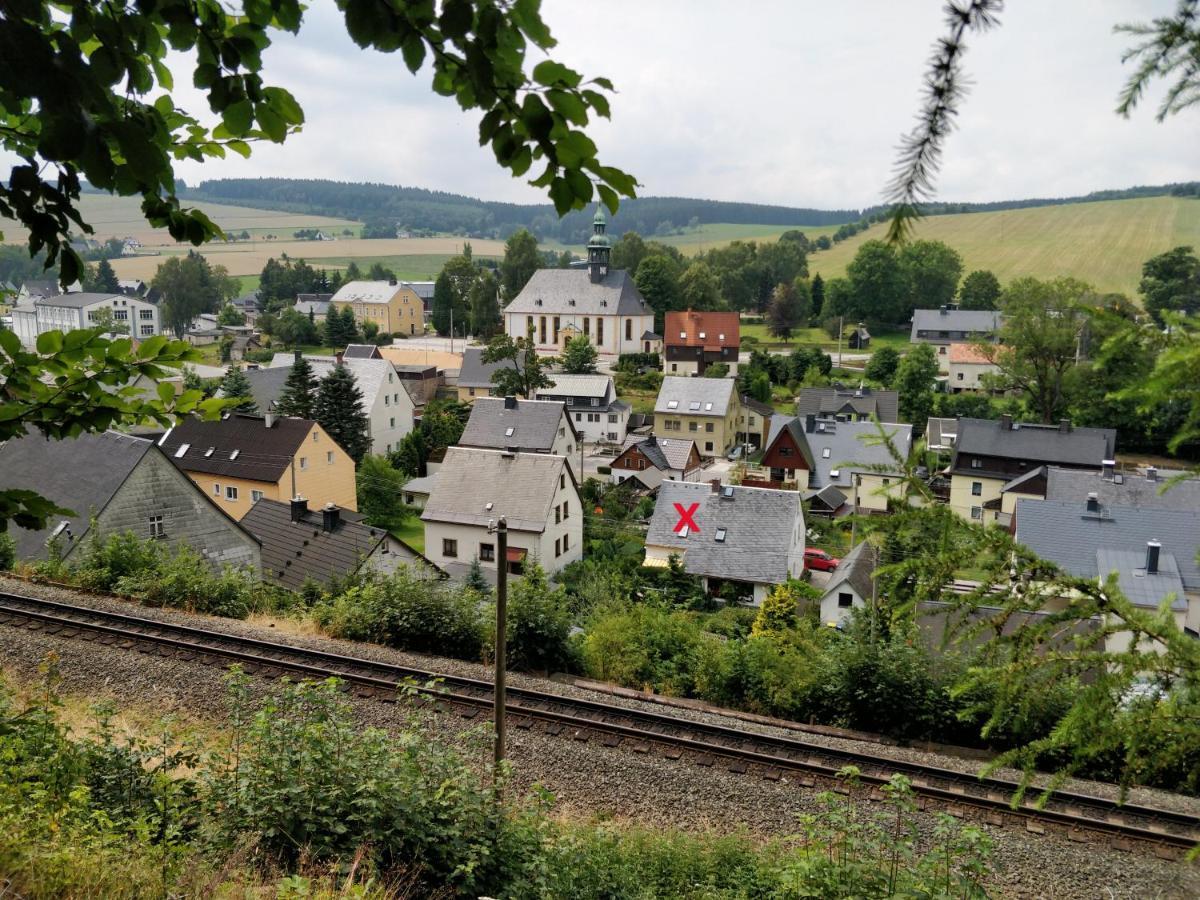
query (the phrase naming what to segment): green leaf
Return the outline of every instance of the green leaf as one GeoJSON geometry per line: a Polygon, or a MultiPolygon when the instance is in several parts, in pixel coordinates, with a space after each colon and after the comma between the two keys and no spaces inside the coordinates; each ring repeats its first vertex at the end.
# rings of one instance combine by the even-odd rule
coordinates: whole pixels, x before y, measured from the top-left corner
{"type": "Polygon", "coordinates": [[[285,89],[276,87],[269,87],[263,90],[263,96],[273,110],[287,123],[295,125],[303,124],[305,120],[303,110],[291,93],[285,89]]]}
{"type": "Polygon", "coordinates": [[[443,34],[448,38],[457,39],[464,37],[470,30],[474,22],[474,9],[470,0],[445,0],[442,13],[439,22],[443,34]]]}
{"type": "Polygon", "coordinates": [[[63,335],[61,331],[53,330],[38,335],[36,342],[36,346],[38,353],[45,355],[49,355],[57,353],[63,349],[63,335]]]}
{"type": "Polygon", "coordinates": [[[231,135],[245,135],[250,129],[254,116],[254,107],[248,99],[242,99],[226,107],[222,113],[222,123],[231,135]]]}
{"type": "Polygon", "coordinates": [[[601,94],[595,91],[585,89],[581,93],[584,99],[596,112],[599,115],[606,118],[610,118],[610,108],[608,98],[601,94]]]}
{"type": "Polygon", "coordinates": [[[548,86],[555,86],[564,85],[571,88],[577,87],[582,79],[580,74],[569,68],[552,60],[545,60],[533,68],[532,77],[538,83],[548,86]]]}
{"type": "Polygon", "coordinates": [[[566,119],[574,124],[582,126],[587,124],[587,117],[586,106],[577,94],[559,90],[552,90],[547,92],[547,99],[556,111],[566,119]]]}
{"type": "Polygon", "coordinates": [[[416,33],[411,33],[404,38],[401,44],[401,53],[406,65],[411,72],[416,73],[420,68],[425,58],[425,45],[423,39],[416,33]]]}
{"type": "Polygon", "coordinates": [[[165,405],[169,405],[174,399],[174,387],[172,383],[166,382],[161,382],[156,387],[156,392],[161,402],[165,405]]]}
{"type": "Polygon", "coordinates": [[[524,34],[540,48],[547,49],[554,46],[556,42],[541,17],[540,12],[540,0],[516,0],[511,11],[513,20],[524,34]]]}
{"type": "Polygon", "coordinates": [[[605,184],[595,184],[595,186],[601,200],[609,210],[611,214],[616,214],[619,206],[619,199],[617,193],[605,184]]]}
{"type": "Polygon", "coordinates": [[[550,185],[549,192],[559,216],[564,215],[572,209],[575,201],[575,195],[565,178],[555,177],[550,185]]]}
{"type": "Polygon", "coordinates": [[[6,329],[0,330],[0,348],[11,358],[15,358],[21,351],[21,344],[19,339],[15,333],[6,329]]]}
{"type": "Polygon", "coordinates": [[[244,158],[249,158],[251,154],[251,148],[246,142],[239,140],[231,140],[225,145],[231,150],[239,154],[244,158]]]}

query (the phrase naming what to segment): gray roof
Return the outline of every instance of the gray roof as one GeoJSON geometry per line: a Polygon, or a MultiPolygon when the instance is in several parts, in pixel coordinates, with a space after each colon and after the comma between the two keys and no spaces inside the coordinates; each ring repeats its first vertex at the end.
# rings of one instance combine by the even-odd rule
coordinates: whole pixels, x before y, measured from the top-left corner
{"type": "Polygon", "coordinates": [[[1200,568],[1195,560],[1200,544],[1200,510],[1171,510],[1121,506],[1102,506],[1099,513],[1088,513],[1085,501],[1074,502],[1022,499],[1017,502],[1015,518],[1015,538],[1040,556],[1079,578],[1093,578],[1098,576],[1097,550],[1126,551],[1143,557],[1148,541],[1158,540],[1162,545],[1163,553],[1174,556],[1183,583],[1188,590],[1200,590],[1200,568]]]}
{"type": "Polygon", "coordinates": [[[1116,430],[1110,428],[1072,427],[1065,432],[1057,425],[1014,423],[1009,428],[1003,420],[960,418],[955,447],[955,460],[952,468],[956,468],[958,455],[964,453],[1006,458],[1036,463],[1053,463],[1099,467],[1103,460],[1112,458],[1116,442],[1116,430]]]}
{"type": "Polygon", "coordinates": [[[818,499],[827,507],[831,510],[835,511],[841,508],[848,501],[846,495],[834,485],[829,485],[812,494],[812,499],[818,499]]]}
{"type": "Polygon", "coordinates": [[[311,420],[279,417],[267,428],[264,417],[237,413],[220,420],[208,421],[187,417],[165,434],[159,442],[159,446],[178,468],[187,471],[273,483],[278,482],[315,423],[311,420]]]}
{"type": "MultiPolygon", "coordinates": [[[[872,422],[837,422],[818,420],[811,431],[806,430],[805,437],[812,454],[814,467],[810,471],[810,487],[818,490],[831,484],[841,487],[852,487],[851,473],[867,470],[871,465],[894,465],[894,459],[884,443],[873,444],[868,440],[879,436],[878,426],[872,422]]],[[[912,425],[891,423],[883,426],[902,456],[907,458],[912,442],[912,425]]]]}
{"type": "Polygon", "coordinates": [[[270,411],[283,391],[287,380],[291,372],[291,366],[247,369],[244,373],[250,385],[252,395],[259,411],[270,411]]]}
{"type": "Polygon", "coordinates": [[[553,383],[550,387],[540,388],[537,392],[539,396],[556,396],[593,397],[604,398],[608,396],[612,387],[612,380],[611,376],[600,374],[563,374],[559,373],[548,376],[553,383]]]}
{"type": "Polygon", "coordinates": [[[640,339],[642,341],[659,341],[664,340],[662,336],[650,330],[645,330],[640,339]]]}
{"type": "Polygon", "coordinates": [[[1172,554],[1160,552],[1157,572],[1149,573],[1146,569],[1146,552],[1102,549],[1096,551],[1097,576],[1104,580],[1115,571],[1122,592],[1134,605],[1156,608],[1168,595],[1172,595],[1171,610],[1180,611],[1188,609],[1184,586],[1176,559],[1172,554]]]}
{"type": "Polygon", "coordinates": [[[519,368],[510,360],[492,363],[486,363],[482,362],[483,348],[469,347],[463,351],[463,357],[457,384],[462,387],[489,388],[493,386],[491,374],[501,367],[519,368]]]}
{"type": "Polygon", "coordinates": [[[957,419],[952,418],[931,417],[927,419],[926,432],[927,441],[930,448],[953,446],[957,433],[957,419]]]}
{"type": "Polygon", "coordinates": [[[727,485],[716,493],[708,483],[664,481],[661,485],[645,543],[678,551],[689,574],[779,585],[788,579],[788,554],[795,529],[801,525],[802,518],[799,492],[727,485]],[[674,531],[680,517],[674,506],[677,502],[685,507],[698,502],[700,507],[691,516],[699,530],[684,537],[674,531]],[[718,529],[725,529],[724,541],[716,540],[718,529]],[[732,500],[723,496],[731,489],[732,500]]]}
{"type": "Polygon", "coordinates": [[[1045,499],[1082,502],[1094,491],[1103,505],[1110,505],[1182,510],[1200,510],[1200,479],[1184,479],[1168,487],[1169,473],[1158,472],[1152,481],[1143,474],[1127,473],[1114,473],[1120,480],[1105,478],[1099,470],[1093,471],[1048,467],[1045,499]]]}
{"type": "Polygon", "coordinates": [[[552,449],[560,427],[564,426],[565,406],[561,401],[516,399],[512,407],[508,406],[509,398],[477,398],[472,407],[470,418],[459,441],[459,446],[498,449],[514,448],[524,451],[546,452],[552,449]]]}
{"type": "MultiPolygon", "coordinates": [[[[294,355],[277,353],[267,368],[249,369],[244,373],[250,382],[252,393],[260,411],[267,411],[276,403],[283,390],[294,363],[294,355]]],[[[343,364],[353,377],[363,397],[362,403],[364,411],[369,411],[373,406],[380,391],[385,389],[387,375],[395,371],[391,362],[381,358],[361,358],[351,357],[343,359],[343,364]]],[[[307,356],[315,377],[320,380],[336,367],[335,357],[307,356]]],[[[399,393],[401,389],[398,378],[393,384],[388,393],[399,393]]]]}
{"type": "Polygon", "coordinates": [[[914,311],[912,323],[911,338],[916,341],[918,331],[952,331],[985,334],[997,332],[1002,322],[1002,315],[998,311],[986,310],[959,310],[919,309],[914,311]]]}
{"type": "Polygon", "coordinates": [[[56,279],[27,279],[22,284],[22,288],[28,296],[52,297],[61,294],[61,287],[59,283],[56,279]]]}
{"type": "Polygon", "coordinates": [[[768,452],[782,433],[786,431],[790,433],[804,458],[810,471],[814,468],[815,462],[813,452],[804,432],[804,420],[797,417],[781,417],[772,417],[768,434],[768,438],[764,446],[764,453],[768,452]]]}
{"type": "Polygon", "coordinates": [[[154,449],[153,441],[109,431],[97,434],[82,434],[73,439],[47,440],[39,432],[11,439],[0,448],[0,489],[31,490],[62,507],[71,510],[74,515],[52,517],[46,529],[35,531],[11,526],[9,532],[15,540],[18,559],[38,559],[46,557],[46,542],[55,528],[65,520],[76,544],[88,531],[91,513],[102,511],[143,458],[154,449]]]}
{"type": "Polygon", "coordinates": [[[693,440],[665,438],[650,436],[630,436],[626,438],[621,453],[636,445],[642,454],[658,469],[669,469],[683,472],[687,471],[689,458],[695,445],[693,440]]]}
{"type": "Polygon", "coordinates": [[[428,496],[432,491],[437,481],[438,476],[436,472],[423,477],[415,477],[408,480],[403,487],[403,491],[416,494],[422,494],[428,496]]]}
{"type": "Polygon", "coordinates": [[[832,593],[841,585],[848,582],[860,598],[869,600],[872,596],[874,580],[873,575],[879,564],[879,550],[866,541],[862,541],[843,558],[827,584],[825,590],[825,595],[832,593]]]}
{"type": "Polygon", "coordinates": [[[323,515],[319,509],[306,511],[300,522],[292,522],[290,504],[264,499],[259,500],[241,520],[241,525],[261,542],[262,574],[265,580],[294,591],[301,589],[308,578],[327,585],[331,579],[352,574],[386,537],[385,530],[346,520],[340,515],[338,525],[331,531],[323,531],[323,515]]]}
{"type": "Polygon", "coordinates": [[[650,315],[652,311],[640,294],[631,276],[624,270],[609,270],[605,277],[597,282],[592,282],[586,268],[574,269],[541,269],[536,271],[518,295],[505,307],[504,312],[525,314],[594,315],[650,315]]]}
{"type": "Polygon", "coordinates": [[[377,346],[373,344],[349,344],[345,349],[343,356],[344,359],[381,359],[382,357],[377,346]]]}
{"type": "Polygon", "coordinates": [[[560,477],[565,474],[571,484],[576,483],[564,456],[533,453],[507,453],[497,450],[456,447],[448,448],[436,482],[421,516],[423,521],[483,526],[503,515],[510,529],[537,532],[545,531],[560,477]]]}
{"type": "Polygon", "coordinates": [[[714,378],[675,376],[665,376],[655,404],[655,414],[672,414],[723,417],[727,414],[730,402],[735,395],[736,380],[730,377],[714,378]]]}
{"type": "Polygon", "coordinates": [[[114,299],[129,299],[125,295],[109,293],[87,292],[76,292],[62,295],[40,297],[34,301],[36,306],[48,306],[64,308],[84,308],[93,304],[114,299]]]}
{"type": "Polygon", "coordinates": [[[856,415],[874,415],[884,423],[898,422],[898,392],[891,390],[877,390],[867,387],[860,388],[844,387],[802,388],[797,403],[797,415],[802,416],[813,414],[823,416],[843,415],[852,412],[856,415]]]}
{"type": "MultiPolygon", "coordinates": [[[[1045,477],[1048,467],[1044,466],[1040,466],[1032,470],[1014,478],[1001,487],[1002,492],[1022,492],[1022,489],[1029,487],[1030,483],[1045,477]]],[[[1023,491],[1026,493],[1039,493],[1041,492],[1030,489],[1023,491]]]]}

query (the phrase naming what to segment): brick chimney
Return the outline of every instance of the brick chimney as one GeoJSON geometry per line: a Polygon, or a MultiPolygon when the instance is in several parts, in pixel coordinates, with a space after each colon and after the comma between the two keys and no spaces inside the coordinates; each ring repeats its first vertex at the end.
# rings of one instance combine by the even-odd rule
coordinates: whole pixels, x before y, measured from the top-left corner
{"type": "Polygon", "coordinates": [[[292,523],[297,523],[301,521],[308,510],[307,501],[304,497],[297,495],[290,502],[290,514],[292,523]]]}
{"type": "Polygon", "coordinates": [[[1062,434],[1069,434],[1072,430],[1072,424],[1070,419],[1061,419],[1059,423],[1059,432],[1062,434]]]}
{"type": "Polygon", "coordinates": [[[516,409],[518,405],[517,402],[517,398],[514,396],[505,396],[504,401],[504,409],[516,409]]]}
{"type": "Polygon", "coordinates": [[[331,502],[325,505],[322,510],[322,530],[327,533],[335,530],[339,523],[340,519],[340,510],[338,506],[331,502]]]}

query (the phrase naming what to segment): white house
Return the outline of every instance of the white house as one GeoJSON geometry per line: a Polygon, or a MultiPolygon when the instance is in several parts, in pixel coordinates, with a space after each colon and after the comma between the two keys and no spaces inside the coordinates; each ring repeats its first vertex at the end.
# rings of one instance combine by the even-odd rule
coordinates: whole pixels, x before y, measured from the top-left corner
{"type": "Polygon", "coordinates": [[[800,492],[694,482],[662,481],[646,538],[644,566],[667,567],[671,556],[679,556],[685,572],[702,577],[708,593],[726,595],[730,588],[740,597],[759,606],[774,586],[803,575],[805,530],[800,492]]]}
{"type": "Polygon", "coordinates": [[[101,310],[111,309],[113,326],[124,326],[130,336],[136,339],[144,339],[160,334],[159,310],[155,305],[140,298],[108,293],[77,292],[53,296],[35,298],[31,305],[19,306],[13,309],[13,329],[26,347],[34,347],[39,334],[54,330],[65,331],[96,327],[101,310]]]}
{"type": "Polygon", "coordinates": [[[586,268],[537,270],[521,292],[503,310],[505,330],[512,338],[524,338],[531,330],[538,350],[550,353],[559,353],[568,338],[583,335],[602,354],[613,355],[642,352],[644,334],[654,332],[654,314],[636,287],[631,272],[609,269],[610,241],[604,232],[606,225],[603,213],[597,211],[594,221],[594,233],[588,245],[588,263],[586,268]]]}
{"type": "Polygon", "coordinates": [[[998,376],[1001,370],[993,361],[974,344],[961,342],[949,344],[947,389],[952,392],[988,390],[981,377],[985,375],[998,376]]]}
{"type": "Polygon", "coordinates": [[[820,602],[820,619],[823,624],[838,627],[849,617],[852,609],[867,607],[876,601],[873,573],[878,566],[879,554],[878,549],[864,541],[851,550],[843,559],[828,581],[820,602]]]}
{"type": "Polygon", "coordinates": [[[536,559],[549,575],[582,557],[583,510],[576,480],[564,456],[457,447],[449,447],[421,516],[425,525],[425,556],[453,577],[462,577],[475,558],[492,577],[502,564],[510,574],[521,575],[529,561],[536,559]],[[508,531],[506,559],[498,559],[497,536],[488,529],[504,516],[508,531]]]}
{"type": "Polygon", "coordinates": [[[617,398],[612,378],[608,375],[592,374],[584,375],[557,374],[549,376],[554,382],[551,387],[537,389],[536,399],[559,401],[566,405],[568,415],[585,441],[593,443],[605,442],[614,443],[623,441],[628,425],[628,420],[632,407],[627,403],[617,398]]]}

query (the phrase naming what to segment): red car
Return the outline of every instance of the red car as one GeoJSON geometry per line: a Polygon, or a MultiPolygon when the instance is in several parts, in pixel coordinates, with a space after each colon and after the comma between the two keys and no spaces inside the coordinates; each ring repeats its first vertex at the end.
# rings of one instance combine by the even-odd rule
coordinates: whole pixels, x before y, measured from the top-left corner
{"type": "Polygon", "coordinates": [[[817,548],[807,548],[804,555],[805,565],[806,568],[817,571],[834,571],[840,563],[839,559],[833,557],[825,551],[817,548]]]}

